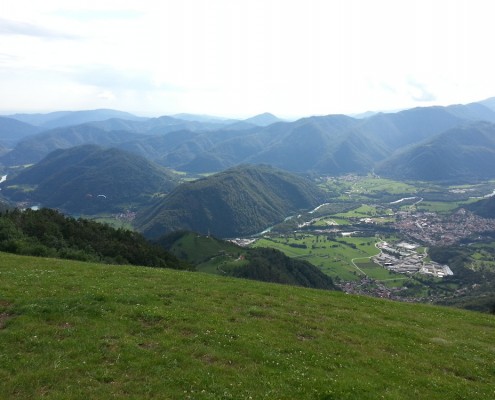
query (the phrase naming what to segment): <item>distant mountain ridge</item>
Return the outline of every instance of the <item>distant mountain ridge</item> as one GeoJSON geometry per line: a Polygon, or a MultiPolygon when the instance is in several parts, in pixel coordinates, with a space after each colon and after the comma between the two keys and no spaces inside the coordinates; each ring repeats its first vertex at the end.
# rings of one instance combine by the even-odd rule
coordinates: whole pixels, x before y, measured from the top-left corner
{"type": "Polygon", "coordinates": [[[242,165],[197,181],[181,184],[164,199],[158,199],[147,209],[137,215],[135,222],[136,227],[148,237],[157,238],[166,233],[178,230],[189,230],[204,234],[210,233],[220,238],[242,236],[256,233],[282,220],[290,214],[303,209],[311,209],[325,201],[325,194],[313,183],[308,180],[268,166],[256,166],[242,165]]]}
{"type": "MultiPolygon", "coordinates": [[[[218,172],[242,164],[267,164],[296,173],[335,175],[350,173],[367,173],[381,167],[381,174],[388,176],[388,169],[381,166],[392,165],[394,157],[429,141],[434,148],[432,154],[441,155],[442,142],[432,139],[455,128],[478,122],[495,123],[495,99],[488,99],[481,102],[462,105],[420,107],[392,113],[379,113],[360,119],[342,115],[332,115],[303,118],[294,122],[279,121],[273,114],[265,113],[242,121],[222,120],[214,117],[185,114],[140,120],[113,118],[43,132],[25,137],[9,152],[0,157],[0,162],[7,166],[36,163],[55,148],[65,148],[87,143],[117,147],[140,155],[163,166],[191,173],[218,172]]],[[[483,149],[471,147],[469,151],[483,158],[483,149]]],[[[400,170],[409,176],[402,167],[389,173],[399,178],[400,170]]],[[[431,177],[436,180],[452,180],[452,173],[448,176],[431,177]]],[[[473,174],[465,173],[463,179],[473,174]]]]}
{"type": "Polygon", "coordinates": [[[109,109],[96,109],[94,110],[64,111],[58,111],[49,113],[25,114],[17,114],[9,115],[8,117],[36,126],[42,127],[44,129],[51,129],[60,127],[77,125],[88,122],[101,121],[113,118],[117,118],[129,120],[140,121],[146,120],[148,118],[139,117],[127,112],[109,109]]]}
{"type": "Polygon", "coordinates": [[[282,122],[282,120],[271,113],[266,112],[243,120],[243,122],[253,124],[259,126],[267,126],[277,122],[282,122]]]}
{"type": "Polygon", "coordinates": [[[66,149],[85,144],[92,144],[104,146],[108,146],[138,138],[138,134],[132,133],[128,131],[106,131],[88,124],[71,127],[65,128],[58,128],[51,130],[42,132],[19,142],[13,150],[0,158],[1,162],[6,165],[19,165],[30,164],[38,162],[51,152],[58,149],[66,149]]]}
{"type": "Polygon", "coordinates": [[[495,124],[484,122],[473,122],[446,131],[418,145],[399,153],[380,164],[376,169],[377,173],[394,178],[433,181],[448,181],[453,182],[482,180],[495,178],[495,124]]]}
{"type": "Polygon", "coordinates": [[[7,147],[12,147],[21,140],[25,137],[33,135],[41,131],[39,128],[32,125],[12,118],[6,117],[0,117],[0,145],[7,147]]]}

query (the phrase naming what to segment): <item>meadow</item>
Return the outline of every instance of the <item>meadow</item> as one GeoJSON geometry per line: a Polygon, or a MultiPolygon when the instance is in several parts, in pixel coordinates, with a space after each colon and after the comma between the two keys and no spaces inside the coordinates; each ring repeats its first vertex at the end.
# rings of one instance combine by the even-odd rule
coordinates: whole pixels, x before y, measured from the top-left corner
{"type": "Polygon", "coordinates": [[[139,267],[112,266],[44,258],[26,257],[0,253],[0,394],[5,399],[125,399],[364,399],[486,399],[495,397],[494,333],[495,318],[491,315],[426,305],[416,305],[350,295],[343,293],[256,282],[199,273],[139,267]]]}

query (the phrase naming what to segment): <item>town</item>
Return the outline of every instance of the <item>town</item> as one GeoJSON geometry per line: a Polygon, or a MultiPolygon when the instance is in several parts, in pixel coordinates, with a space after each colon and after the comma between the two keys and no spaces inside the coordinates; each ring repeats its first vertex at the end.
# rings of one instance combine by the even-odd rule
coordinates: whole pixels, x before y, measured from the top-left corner
{"type": "Polygon", "coordinates": [[[441,265],[435,262],[431,261],[426,262],[427,254],[425,247],[423,252],[414,251],[420,246],[404,242],[393,245],[383,241],[375,245],[380,249],[380,253],[372,258],[374,262],[393,272],[411,274],[417,273],[430,275],[441,278],[447,275],[453,275],[453,273],[447,265],[441,265]]]}
{"type": "Polygon", "coordinates": [[[495,231],[495,220],[480,217],[462,208],[449,216],[443,217],[436,213],[430,212],[421,212],[399,211],[396,215],[396,222],[392,226],[404,235],[412,239],[428,245],[439,245],[444,246],[458,243],[460,240],[471,236],[474,234],[480,234],[486,232],[495,231]]]}

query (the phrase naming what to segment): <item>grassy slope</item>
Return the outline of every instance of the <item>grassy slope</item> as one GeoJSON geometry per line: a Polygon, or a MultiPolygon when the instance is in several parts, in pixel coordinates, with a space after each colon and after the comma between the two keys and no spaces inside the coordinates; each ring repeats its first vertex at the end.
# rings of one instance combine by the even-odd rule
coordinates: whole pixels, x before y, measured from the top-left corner
{"type": "Polygon", "coordinates": [[[231,279],[197,273],[134,267],[115,267],[58,260],[24,257],[0,253],[0,393],[3,398],[34,399],[183,398],[206,399],[235,398],[384,399],[458,399],[491,398],[495,397],[494,316],[454,309],[398,303],[331,292],[231,279]]]}

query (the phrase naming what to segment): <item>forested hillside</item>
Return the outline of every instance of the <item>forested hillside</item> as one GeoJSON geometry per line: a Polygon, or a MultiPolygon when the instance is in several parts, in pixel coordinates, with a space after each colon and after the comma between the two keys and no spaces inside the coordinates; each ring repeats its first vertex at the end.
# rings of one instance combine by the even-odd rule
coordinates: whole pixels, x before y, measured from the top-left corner
{"type": "Polygon", "coordinates": [[[183,184],[178,187],[165,198],[156,200],[148,209],[137,215],[136,227],[149,237],[156,238],[174,230],[190,230],[205,234],[209,232],[218,237],[232,237],[257,233],[301,209],[311,209],[323,202],[326,196],[314,183],[301,177],[266,166],[241,166],[192,182],[183,184]]]}
{"type": "Polygon", "coordinates": [[[119,212],[136,205],[148,202],[152,195],[159,193],[167,193],[177,185],[177,178],[170,171],[139,156],[117,149],[106,149],[93,145],[85,145],[67,149],[54,151],[41,161],[7,182],[7,186],[4,190],[5,194],[16,200],[26,200],[39,203],[46,207],[59,208],[72,213],[119,212]]]}
{"type": "Polygon", "coordinates": [[[484,122],[476,122],[454,128],[442,133],[423,143],[397,154],[377,167],[376,171],[381,174],[398,179],[462,182],[495,178],[495,124],[484,122]]]}
{"type": "Polygon", "coordinates": [[[202,236],[192,232],[178,231],[160,238],[157,243],[179,258],[195,266],[198,271],[206,272],[224,276],[231,276],[255,280],[301,286],[306,287],[335,290],[336,287],[330,277],[308,262],[289,257],[277,250],[265,248],[249,248],[237,246],[233,243],[217,239],[211,236],[202,236]]]}
{"type": "Polygon", "coordinates": [[[17,254],[60,258],[116,264],[129,264],[165,268],[183,269],[191,268],[188,264],[178,259],[160,247],[149,243],[143,236],[138,233],[122,229],[115,229],[108,226],[87,220],[67,217],[53,210],[47,209],[42,209],[38,211],[29,210],[21,211],[17,210],[0,213],[0,250],[17,254]]]}
{"type": "Polygon", "coordinates": [[[491,196],[491,197],[484,199],[472,204],[466,206],[466,208],[472,211],[476,214],[486,218],[495,218],[495,196],[491,196]]]}

